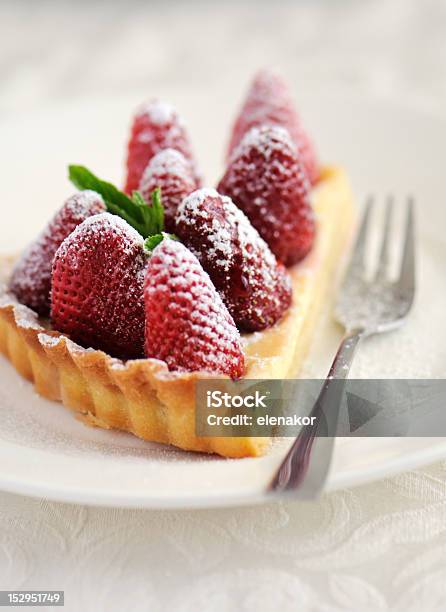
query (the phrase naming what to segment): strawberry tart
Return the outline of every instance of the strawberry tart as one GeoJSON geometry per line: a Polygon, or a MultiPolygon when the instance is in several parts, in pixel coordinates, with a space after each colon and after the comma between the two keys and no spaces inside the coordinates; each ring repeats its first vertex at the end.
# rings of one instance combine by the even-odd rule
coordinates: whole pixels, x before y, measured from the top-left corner
{"type": "Polygon", "coordinates": [[[297,375],[322,305],[329,298],[333,279],[351,232],[353,204],[348,180],[342,168],[320,165],[283,79],[264,70],[255,77],[232,131],[226,167],[216,188],[204,187],[185,125],[173,107],[155,100],[141,107],[134,117],[127,152],[127,175],[123,192],[82,166],[69,166],[69,176],[78,191],[68,198],[31,245],[17,258],[5,258],[0,299],[0,348],[21,375],[33,382],[37,392],[49,399],[61,401],[89,425],[128,431],[146,440],[175,445],[181,449],[220,454],[229,457],[257,456],[267,452],[269,438],[243,437],[197,437],[195,430],[195,394],[197,381],[205,379],[284,378],[297,375]]]}

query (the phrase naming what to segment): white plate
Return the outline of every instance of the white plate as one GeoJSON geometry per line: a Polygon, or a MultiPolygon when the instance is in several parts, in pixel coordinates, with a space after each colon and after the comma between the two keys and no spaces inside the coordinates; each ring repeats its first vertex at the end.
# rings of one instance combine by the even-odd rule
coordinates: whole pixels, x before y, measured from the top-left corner
{"type": "MultiPolygon", "coordinates": [[[[279,444],[271,455],[261,459],[229,460],[185,453],[171,448],[143,442],[130,435],[87,428],[59,404],[40,399],[4,359],[0,357],[0,489],[65,501],[103,505],[143,507],[207,507],[251,503],[264,500],[263,490],[284,450],[279,444]]],[[[359,202],[370,190],[384,196],[391,191],[402,197],[411,192],[417,196],[420,225],[420,290],[414,312],[405,329],[384,338],[371,339],[356,361],[357,376],[444,377],[446,363],[444,321],[446,294],[443,266],[446,259],[443,147],[446,140],[446,123],[440,119],[423,115],[404,106],[316,93],[299,100],[307,122],[325,159],[344,164],[350,171],[359,202]]],[[[9,221],[0,227],[1,252],[10,252],[22,248],[71,190],[65,178],[67,162],[85,163],[100,175],[119,182],[129,113],[138,100],[134,99],[89,100],[20,117],[11,117],[0,126],[0,162],[3,169],[1,216],[9,221]]],[[[352,486],[446,457],[446,439],[351,439],[337,443],[328,489],[352,486]]],[[[210,107],[205,95],[185,94],[170,96],[188,119],[206,175],[216,180],[231,109],[224,108],[225,92],[214,92],[210,98],[219,100],[219,107],[210,107]]],[[[304,372],[309,376],[324,376],[340,334],[327,317],[320,325],[304,372]]]]}

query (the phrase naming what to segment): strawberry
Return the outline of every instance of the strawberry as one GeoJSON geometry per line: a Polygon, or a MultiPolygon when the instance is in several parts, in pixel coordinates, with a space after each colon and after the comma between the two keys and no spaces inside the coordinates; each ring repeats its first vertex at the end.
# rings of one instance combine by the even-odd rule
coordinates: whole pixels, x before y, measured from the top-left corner
{"type": "Polygon", "coordinates": [[[144,199],[150,203],[152,194],[157,187],[161,189],[162,202],[164,209],[164,220],[166,232],[174,232],[175,216],[179,205],[184,197],[196,189],[196,182],[190,164],[180,152],[173,149],[164,149],[156,154],[150,161],[144,172],[139,185],[139,190],[144,199]]]}
{"type": "Polygon", "coordinates": [[[243,376],[245,368],[240,336],[232,318],[208,276],[195,256],[180,242],[166,238],[153,250],[147,266],[144,288],[144,298],[146,313],[145,346],[147,357],[159,359],[166,362],[170,370],[183,371],[205,371],[237,378],[243,376]]]}
{"type": "Polygon", "coordinates": [[[125,189],[126,193],[131,194],[134,190],[138,189],[142,175],[148,163],[155,154],[162,149],[171,148],[179,150],[191,164],[198,187],[199,180],[195,168],[195,164],[188,135],[182,121],[177,113],[170,105],[155,100],[140,107],[134,118],[128,145],[127,164],[127,177],[125,189]]]}
{"type": "Polygon", "coordinates": [[[310,203],[310,186],[295,147],[285,129],[277,126],[264,126],[251,128],[234,152],[225,174],[219,183],[218,191],[231,197],[237,206],[242,209],[276,256],[278,260],[289,266],[301,260],[310,250],[313,244],[315,233],[314,215],[310,203]]]}
{"type": "Polygon", "coordinates": [[[200,189],[185,198],[178,209],[175,232],[191,251],[196,255],[203,267],[209,274],[222,299],[239,328],[248,331],[260,330],[271,326],[280,319],[291,303],[291,287],[287,272],[276,260],[267,245],[243,213],[228,197],[222,196],[214,189],[200,189]]]}
{"type": "Polygon", "coordinates": [[[269,70],[262,70],[255,77],[248,92],[245,102],[234,124],[229,147],[229,157],[246,133],[254,126],[269,125],[279,125],[287,129],[293,142],[299,147],[301,158],[311,184],[315,184],[318,179],[319,172],[317,160],[313,145],[302,125],[299,117],[295,109],[291,94],[285,82],[280,76],[269,70]]]}
{"type": "Polygon", "coordinates": [[[103,213],[85,220],[63,241],[54,258],[52,273],[51,318],[54,328],[69,335],[73,340],[84,346],[102,350],[113,356],[125,358],[143,357],[144,333],[144,318],[143,286],[146,261],[142,237],[123,218],[107,213],[103,213]]]}
{"type": "Polygon", "coordinates": [[[65,238],[81,223],[89,217],[105,211],[105,203],[99,194],[89,190],[85,190],[78,193],[69,198],[33,243],[27,249],[17,263],[13,271],[10,283],[10,289],[20,302],[35,310],[39,315],[48,316],[50,308],[51,271],[54,255],[65,238]]]}

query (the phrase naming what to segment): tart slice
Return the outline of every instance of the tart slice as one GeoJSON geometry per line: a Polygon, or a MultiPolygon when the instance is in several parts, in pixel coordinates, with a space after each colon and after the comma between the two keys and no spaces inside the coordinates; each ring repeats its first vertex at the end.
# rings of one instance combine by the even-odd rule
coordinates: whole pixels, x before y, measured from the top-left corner
{"type": "MultiPolygon", "coordinates": [[[[128,431],[146,440],[170,444],[188,450],[216,453],[228,457],[258,456],[266,452],[270,442],[268,438],[198,438],[195,433],[195,388],[197,380],[217,377],[210,372],[187,372],[169,371],[166,363],[154,358],[122,360],[100,351],[81,346],[51,327],[47,320],[19,302],[7,289],[7,282],[14,264],[13,260],[5,258],[2,262],[2,275],[4,283],[0,292],[0,349],[22,376],[33,382],[37,392],[48,399],[58,400],[71,409],[88,424],[104,428],[128,431]]],[[[293,303],[281,320],[270,328],[242,336],[247,366],[245,377],[250,378],[283,378],[296,376],[307,350],[321,305],[328,301],[333,290],[333,278],[351,233],[353,210],[350,186],[343,168],[328,167],[321,170],[320,179],[311,196],[316,222],[316,241],[306,258],[289,269],[293,291],[293,303]]]]}
{"type": "Polygon", "coordinates": [[[321,305],[330,299],[335,274],[349,237],[352,221],[352,197],[346,173],[339,167],[321,168],[283,80],[264,71],[256,77],[233,128],[227,167],[216,189],[197,189],[201,182],[185,128],[174,109],[157,102],[144,106],[135,117],[128,146],[125,194],[80,166],[70,166],[70,178],[80,192],[68,200],[31,247],[15,262],[4,259],[0,291],[0,349],[21,375],[33,382],[39,395],[62,402],[89,425],[131,432],[142,439],[229,457],[259,456],[266,452],[271,439],[263,437],[199,437],[196,433],[196,384],[203,379],[279,379],[296,376],[310,342],[321,305]]]}

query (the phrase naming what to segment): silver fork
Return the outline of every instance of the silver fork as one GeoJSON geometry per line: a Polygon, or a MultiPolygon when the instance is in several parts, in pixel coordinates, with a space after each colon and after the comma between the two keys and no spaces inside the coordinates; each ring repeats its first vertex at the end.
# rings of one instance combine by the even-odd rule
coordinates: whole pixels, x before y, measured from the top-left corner
{"type": "Polygon", "coordinates": [[[293,492],[294,496],[308,497],[316,494],[323,488],[330,466],[334,443],[333,432],[337,432],[342,396],[356,350],[360,341],[368,336],[389,331],[402,325],[412,306],[415,294],[414,204],[412,198],[408,198],[404,241],[399,276],[394,282],[389,277],[389,244],[392,221],[393,198],[389,198],[387,202],[381,248],[375,272],[371,280],[367,278],[365,257],[367,237],[375,198],[369,198],[362,219],[350,262],[339,294],[334,313],[336,320],[345,328],[345,334],[321,391],[310,414],[316,417],[312,426],[303,427],[281,464],[268,488],[270,492],[293,492]],[[325,428],[320,436],[320,426],[325,428]],[[325,434],[332,431],[330,438],[325,434]]]}

